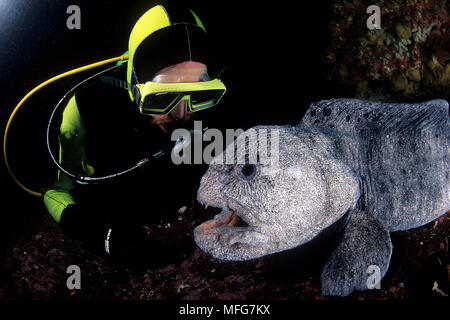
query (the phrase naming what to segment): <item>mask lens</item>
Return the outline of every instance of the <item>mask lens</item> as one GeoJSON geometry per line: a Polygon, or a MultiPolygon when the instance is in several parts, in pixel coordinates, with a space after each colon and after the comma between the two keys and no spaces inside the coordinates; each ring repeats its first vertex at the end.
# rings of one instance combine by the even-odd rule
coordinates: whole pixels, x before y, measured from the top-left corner
{"type": "Polygon", "coordinates": [[[207,90],[203,91],[191,92],[191,107],[193,112],[201,110],[214,106],[218,102],[221,97],[223,93],[223,90],[207,90]]]}
{"type": "Polygon", "coordinates": [[[174,119],[179,120],[185,120],[186,118],[187,106],[189,102],[189,99],[182,99],[174,108],[173,107],[169,113],[174,119]]]}
{"type": "Polygon", "coordinates": [[[180,94],[176,92],[162,92],[160,93],[151,94],[145,97],[142,107],[147,113],[156,114],[165,114],[169,112],[170,108],[174,107],[180,98],[180,94]]]}

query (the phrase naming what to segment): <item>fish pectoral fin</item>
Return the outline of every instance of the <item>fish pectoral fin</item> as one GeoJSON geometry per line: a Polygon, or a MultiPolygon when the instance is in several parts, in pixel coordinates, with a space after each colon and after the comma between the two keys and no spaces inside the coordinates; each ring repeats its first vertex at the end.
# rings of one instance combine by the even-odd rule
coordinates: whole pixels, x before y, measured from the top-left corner
{"type": "Polygon", "coordinates": [[[321,273],[322,291],[322,295],[347,296],[354,290],[361,290],[373,289],[378,286],[380,281],[385,274],[388,268],[392,252],[392,245],[389,233],[379,220],[371,214],[361,211],[354,211],[346,227],[341,241],[326,263],[321,273]]]}
{"type": "Polygon", "coordinates": [[[256,231],[248,230],[244,230],[240,231],[235,231],[227,234],[227,235],[224,240],[225,240],[227,245],[231,246],[237,243],[245,244],[255,246],[266,244],[270,242],[270,238],[266,235],[263,234],[256,231]]]}

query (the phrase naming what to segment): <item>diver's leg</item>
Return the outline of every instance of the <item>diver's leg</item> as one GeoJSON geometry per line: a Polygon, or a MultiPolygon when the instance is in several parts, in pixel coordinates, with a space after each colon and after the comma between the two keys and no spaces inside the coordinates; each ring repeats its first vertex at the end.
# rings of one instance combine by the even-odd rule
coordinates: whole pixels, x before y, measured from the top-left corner
{"type": "Polygon", "coordinates": [[[80,241],[85,248],[90,251],[103,256],[112,262],[127,266],[140,267],[146,267],[150,265],[158,265],[179,259],[181,255],[179,236],[175,231],[171,232],[164,229],[160,230],[155,226],[145,227],[140,221],[130,222],[130,218],[124,215],[121,221],[119,218],[111,219],[111,215],[105,211],[97,210],[77,204],[67,206],[63,213],[61,219],[60,225],[64,235],[80,241]]]}
{"type": "Polygon", "coordinates": [[[98,254],[103,254],[104,250],[104,243],[110,224],[109,217],[101,210],[96,210],[88,206],[83,205],[79,203],[75,203],[67,206],[62,213],[60,223],[60,227],[64,235],[69,238],[81,241],[83,245],[87,250],[92,251],[98,254]]]}
{"type": "Polygon", "coordinates": [[[359,290],[361,291],[374,288],[375,285],[374,280],[381,279],[385,274],[388,268],[392,251],[392,245],[388,231],[384,227],[379,220],[372,215],[365,212],[355,211],[346,227],[341,241],[323,268],[321,277],[322,285],[322,294],[326,295],[347,296],[354,290],[359,290]]]}
{"type": "Polygon", "coordinates": [[[174,262],[180,259],[182,255],[180,236],[176,234],[176,231],[170,231],[164,228],[160,228],[156,226],[145,226],[140,224],[128,225],[113,225],[108,231],[107,238],[105,241],[105,250],[107,247],[108,254],[113,262],[123,265],[140,268],[145,268],[151,266],[163,265],[174,262]]]}

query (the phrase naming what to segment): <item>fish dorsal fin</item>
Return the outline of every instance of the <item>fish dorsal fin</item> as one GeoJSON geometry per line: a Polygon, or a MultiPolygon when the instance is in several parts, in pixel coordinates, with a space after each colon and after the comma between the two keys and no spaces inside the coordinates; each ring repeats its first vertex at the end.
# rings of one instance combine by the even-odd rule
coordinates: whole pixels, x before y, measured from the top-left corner
{"type": "Polygon", "coordinates": [[[447,100],[434,100],[418,103],[384,103],[372,101],[355,99],[340,98],[336,99],[324,100],[312,103],[303,118],[299,124],[300,126],[319,127],[350,133],[350,134],[368,130],[376,132],[400,132],[419,131],[426,128],[434,126],[445,125],[448,121],[448,114],[449,106],[447,100]]]}

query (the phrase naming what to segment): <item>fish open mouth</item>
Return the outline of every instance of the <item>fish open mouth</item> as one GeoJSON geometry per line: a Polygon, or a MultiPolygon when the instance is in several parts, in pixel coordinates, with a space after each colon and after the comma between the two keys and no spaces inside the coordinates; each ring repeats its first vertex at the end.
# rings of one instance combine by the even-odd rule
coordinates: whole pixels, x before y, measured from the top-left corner
{"type": "Polygon", "coordinates": [[[230,208],[229,204],[234,204],[229,202],[224,206],[219,214],[215,215],[213,219],[205,221],[194,229],[194,239],[198,246],[205,252],[218,259],[236,261],[248,260],[265,255],[272,250],[273,244],[271,240],[271,236],[262,231],[257,221],[253,221],[251,216],[247,217],[250,213],[243,210],[248,210],[236,204],[236,207],[230,208]]]}
{"type": "Polygon", "coordinates": [[[212,219],[204,222],[196,227],[196,231],[200,232],[206,235],[214,231],[215,228],[222,227],[232,227],[243,228],[250,227],[246,220],[239,215],[233,210],[227,207],[226,207],[218,214],[212,219]]]}

